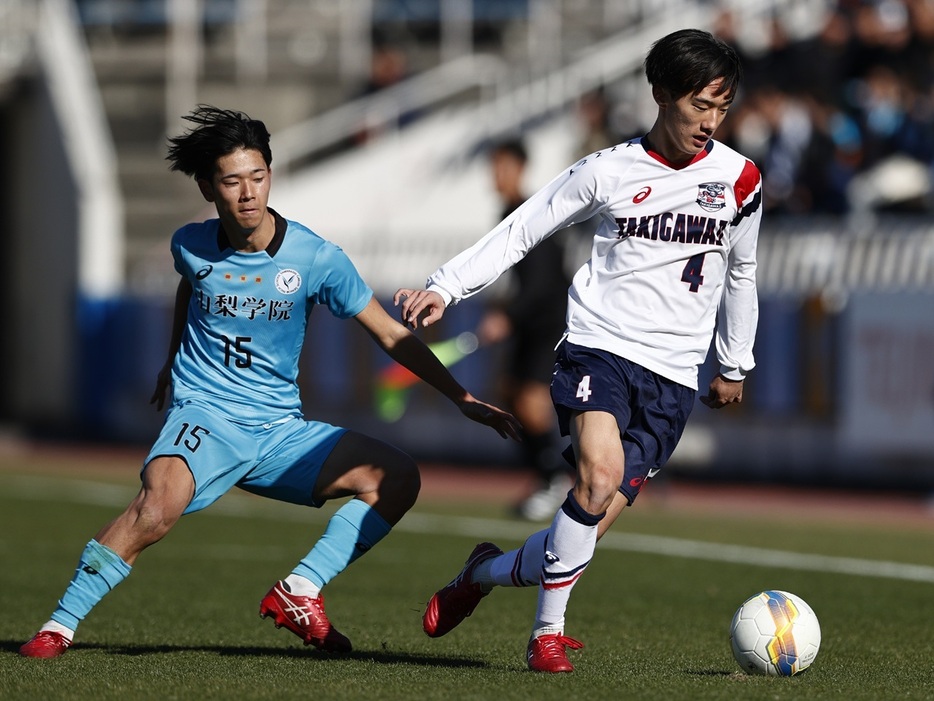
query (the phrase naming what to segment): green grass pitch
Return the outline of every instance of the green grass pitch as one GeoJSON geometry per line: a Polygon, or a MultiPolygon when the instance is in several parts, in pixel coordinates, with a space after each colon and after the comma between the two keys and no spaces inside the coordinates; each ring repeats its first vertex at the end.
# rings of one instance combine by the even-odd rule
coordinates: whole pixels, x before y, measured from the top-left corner
{"type": "Polygon", "coordinates": [[[184,518],[166,540],[143,554],[131,576],[96,608],[82,626],[72,649],[60,659],[21,659],[16,650],[45,621],[71,575],[83,544],[136,493],[136,462],[128,461],[125,470],[89,474],[59,457],[37,469],[28,458],[2,458],[0,469],[0,699],[317,699],[483,699],[932,699],[934,694],[931,633],[934,622],[934,521],[902,525],[847,522],[770,512],[755,518],[728,513],[689,513],[648,505],[625,514],[604,541],[572,596],[567,633],[587,646],[571,655],[578,671],[569,675],[536,675],[525,670],[524,650],[535,606],[535,590],[497,590],[481,604],[472,618],[443,639],[431,640],[421,632],[421,613],[428,596],[456,573],[477,540],[492,539],[505,547],[515,547],[530,526],[505,518],[501,506],[422,500],[390,536],[325,589],[328,611],[335,625],[352,639],[356,651],[342,658],[319,653],[257,615],[259,600],[275,580],[286,575],[321,531],[329,510],[300,509],[234,492],[204,512],[184,518]],[[795,592],[812,604],[822,624],[823,646],[811,670],[794,678],[749,677],[740,672],[729,649],[728,628],[732,613],[746,597],[768,587],[795,592]]]}

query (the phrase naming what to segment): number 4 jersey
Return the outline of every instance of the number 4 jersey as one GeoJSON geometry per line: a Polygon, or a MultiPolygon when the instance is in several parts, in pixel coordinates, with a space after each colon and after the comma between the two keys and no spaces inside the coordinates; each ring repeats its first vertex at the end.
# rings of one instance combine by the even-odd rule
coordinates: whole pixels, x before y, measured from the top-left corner
{"type": "Polygon", "coordinates": [[[444,265],[429,278],[429,288],[438,291],[449,305],[486,287],[542,240],[570,224],[593,218],[597,223],[590,260],[578,270],[569,289],[566,337],[573,343],[608,351],[637,363],[669,379],[697,389],[697,367],[704,362],[716,326],[716,348],[723,375],[739,380],[754,366],[752,350],[758,315],[756,284],[756,250],[761,211],[761,179],[756,165],[724,144],[711,140],[691,162],[677,168],[649,148],[645,139],[635,139],[588,156],[554,179],[479,241],[444,265]]]}
{"type": "Polygon", "coordinates": [[[373,294],[342,250],[296,222],[288,221],[270,210],[276,221],[275,235],[265,251],[242,253],[230,247],[217,219],[186,225],[174,234],[171,247],[176,269],[191,285],[192,291],[182,343],[173,365],[173,397],[176,402],[193,401],[210,404],[228,418],[252,424],[259,424],[302,413],[297,380],[299,359],[309,315],[316,304],[325,305],[337,318],[356,316],[366,306],[373,294]]]}

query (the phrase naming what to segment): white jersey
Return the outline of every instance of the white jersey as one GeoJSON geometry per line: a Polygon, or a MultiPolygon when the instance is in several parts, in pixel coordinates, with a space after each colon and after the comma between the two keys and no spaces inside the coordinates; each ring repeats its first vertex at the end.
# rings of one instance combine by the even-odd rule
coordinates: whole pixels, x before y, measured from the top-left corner
{"type": "Polygon", "coordinates": [[[761,213],[761,178],[756,165],[724,144],[711,140],[691,162],[679,169],[648,148],[645,139],[635,139],[588,156],[554,179],[479,241],[437,270],[427,282],[449,305],[479,292],[527,254],[536,244],[564,227],[595,217],[597,224],[590,260],[578,270],[569,289],[566,339],[576,344],[601,349],[633,361],[669,379],[696,389],[698,366],[704,362],[716,327],[716,351],[723,376],[739,381],[754,367],[753,346],[758,316],[756,284],[756,249],[761,213]]]}

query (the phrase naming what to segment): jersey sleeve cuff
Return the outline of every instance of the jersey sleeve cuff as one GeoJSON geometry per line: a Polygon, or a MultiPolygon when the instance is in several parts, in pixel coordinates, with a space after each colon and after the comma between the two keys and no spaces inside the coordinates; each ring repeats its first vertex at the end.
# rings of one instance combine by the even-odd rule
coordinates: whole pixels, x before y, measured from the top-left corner
{"type": "Polygon", "coordinates": [[[738,368],[731,368],[721,365],[720,368],[719,374],[727,380],[739,382],[745,380],[745,373],[738,368]]]}
{"type": "Polygon", "coordinates": [[[429,280],[426,289],[438,293],[442,298],[445,304],[445,307],[450,307],[455,305],[456,301],[450,293],[442,287],[435,283],[429,280]]]}

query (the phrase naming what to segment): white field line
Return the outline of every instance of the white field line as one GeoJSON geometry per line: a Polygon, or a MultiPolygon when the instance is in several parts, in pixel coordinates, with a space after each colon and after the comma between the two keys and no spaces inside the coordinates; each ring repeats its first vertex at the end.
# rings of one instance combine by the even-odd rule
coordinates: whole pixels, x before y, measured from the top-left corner
{"type": "MultiPolygon", "coordinates": [[[[845,557],[829,556],[659,536],[609,532],[605,534],[598,545],[600,549],[737,564],[934,583],[934,566],[845,557]]],[[[4,480],[3,495],[8,498],[42,501],[57,501],[124,508],[136,493],[136,489],[107,483],[55,478],[14,476],[4,480]]],[[[507,539],[521,544],[530,533],[530,524],[495,519],[408,513],[394,530],[417,534],[448,534],[483,539],[507,539]]],[[[232,493],[200,514],[234,517],[255,517],[308,523],[323,522],[331,512],[284,505],[232,493]]],[[[235,546],[218,548],[219,557],[235,557],[235,546]]],[[[252,549],[247,549],[241,556],[253,556],[252,549]]]]}

